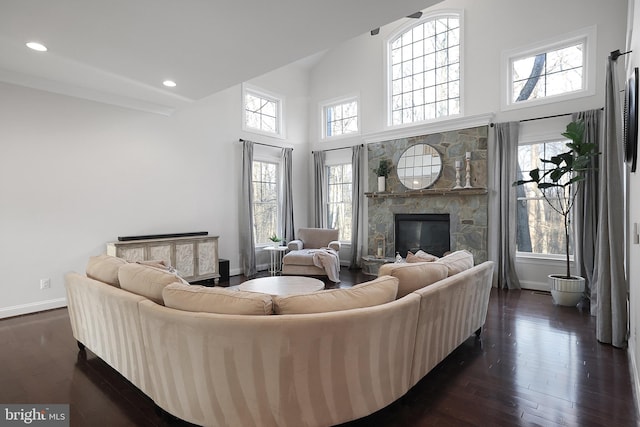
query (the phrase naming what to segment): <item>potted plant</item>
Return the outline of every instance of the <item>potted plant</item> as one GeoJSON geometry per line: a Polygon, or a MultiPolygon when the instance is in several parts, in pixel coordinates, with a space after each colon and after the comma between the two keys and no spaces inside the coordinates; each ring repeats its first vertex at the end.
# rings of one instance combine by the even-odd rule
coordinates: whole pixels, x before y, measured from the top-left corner
{"type": "Polygon", "coordinates": [[[273,242],[273,246],[276,247],[278,247],[279,246],[282,239],[280,238],[275,234],[268,238],[273,242]]]}
{"type": "Polygon", "coordinates": [[[548,159],[539,159],[547,166],[542,170],[536,168],[530,171],[528,179],[515,181],[513,185],[516,186],[534,183],[540,191],[544,199],[552,209],[563,217],[566,257],[565,275],[549,275],[549,283],[554,303],[558,305],[573,306],[580,302],[585,286],[585,279],[579,276],[572,275],[570,269],[570,254],[569,250],[571,213],[576,197],[582,186],[586,173],[591,167],[591,159],[598,155],[596,144],[583,142],[584,126],[583,121],[575,121],[568,124],[565,132],[561,134],[571,141],[566,144],[568,151],[555,155],[548,159]]]}
{"type": "Polygon", "coordinates": [[[375,171],[378,177],[378,192],[384,192],[386,188],[386,178],[388,177],[391,168],[389,160],[381,159],[379,164],[375,171]]]}

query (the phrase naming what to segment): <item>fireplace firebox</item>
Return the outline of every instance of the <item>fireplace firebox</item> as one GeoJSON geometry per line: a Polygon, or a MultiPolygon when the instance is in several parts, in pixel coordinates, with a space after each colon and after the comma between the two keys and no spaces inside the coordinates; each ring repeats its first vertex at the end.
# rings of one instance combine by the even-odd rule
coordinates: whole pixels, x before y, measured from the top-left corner
{"type": "Polygon", "coordinates": [[[446,252],[450,251],[450,221],[449,214],[394,214],[395,234],[395,251],[405,258],[407,251],[416,252],[420,249],[430,254],[440,257],[446,252]]]}

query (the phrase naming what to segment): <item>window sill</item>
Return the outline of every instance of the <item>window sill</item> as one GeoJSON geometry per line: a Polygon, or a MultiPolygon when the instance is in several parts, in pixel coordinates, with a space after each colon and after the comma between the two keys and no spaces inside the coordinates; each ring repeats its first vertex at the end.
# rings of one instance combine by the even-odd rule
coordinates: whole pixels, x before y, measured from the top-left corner
{"type": "MultiPolygon", "coordinates": [[[[534,253],[516,252],[516,260],[520,262],[529,263],[543,262],[547,263],[550,262],[565,262],[566,258],[565,255],[544,254],[534,253]]],[[[574,257],[570,255],[570,262],[574,262],[574,257]]]]}

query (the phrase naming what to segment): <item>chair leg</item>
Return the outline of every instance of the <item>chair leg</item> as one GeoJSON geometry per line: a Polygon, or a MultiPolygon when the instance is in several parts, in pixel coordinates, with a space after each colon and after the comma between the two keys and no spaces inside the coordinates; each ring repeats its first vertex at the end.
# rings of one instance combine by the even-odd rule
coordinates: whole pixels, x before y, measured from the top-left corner
{"type": "Polygon", "coordinates": [[[475,334],[477,338],[480,338],[482,331],[482,327],[480,328],[479,329],[475,331],[475,334]]]}
{"type": "Polygon", "coordinates": [[[85,345],[79,341],[77,341],[77,345],[80,351],[84,351],[85,349],[85,345]]]}

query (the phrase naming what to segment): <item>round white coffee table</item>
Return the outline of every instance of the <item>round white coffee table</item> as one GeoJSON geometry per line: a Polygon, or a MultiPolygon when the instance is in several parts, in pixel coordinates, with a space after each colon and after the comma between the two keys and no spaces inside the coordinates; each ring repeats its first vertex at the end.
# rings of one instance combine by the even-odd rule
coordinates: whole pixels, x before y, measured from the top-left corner
{"type": "Polygon", "coordinates": [[[324,289],[324,282],[314,278],[298,276],[275,276],[252,279],[244,282],[239,285],[239,290],[264,293],[272,295],[286,295],[310,293],[324,289]]]}

